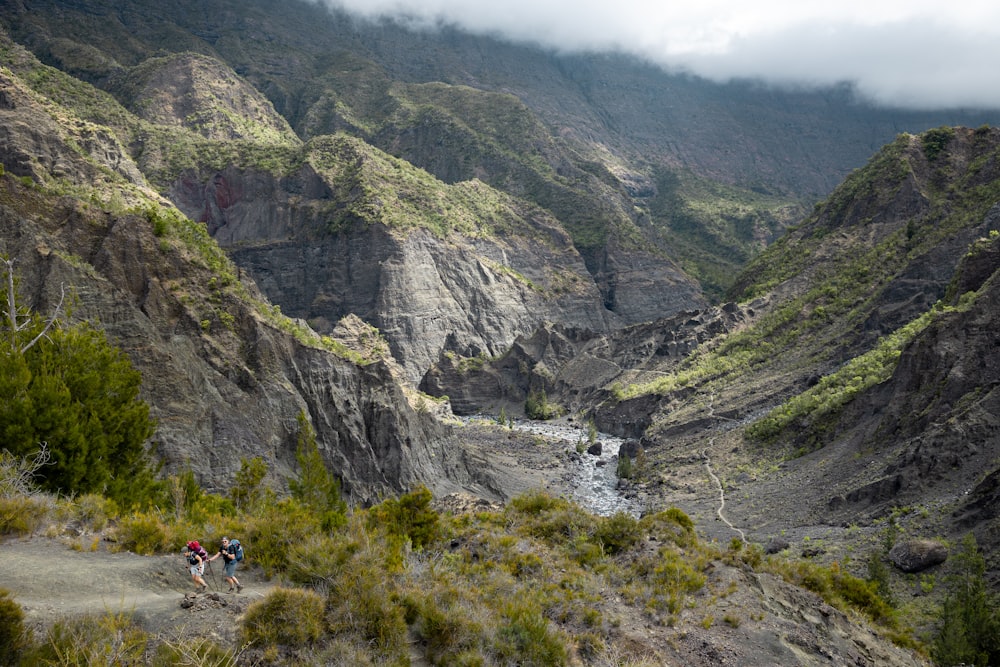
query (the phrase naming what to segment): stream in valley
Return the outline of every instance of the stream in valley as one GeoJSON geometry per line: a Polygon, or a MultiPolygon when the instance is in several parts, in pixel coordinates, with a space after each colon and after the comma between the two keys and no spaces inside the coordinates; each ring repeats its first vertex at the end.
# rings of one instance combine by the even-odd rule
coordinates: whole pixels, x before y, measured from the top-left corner
{"type": "Polygon", "coordinates": [[[564,446],[569,453],[570,482],[573,489],[573,500],[589,511],[606,517],[621,511],[639,518],[641,509],[636,501],[626,497],[618,488],[617,465],[619,449],[624,439],[599,432],[595,440],[602,445],[601,455],[588,454],[585,448],[589,445],[587,428],[551,422],[524,420],[514,420],[511,428],[536,435],[555,445],[564,446]],[[580,443],[584,451],[577,453],[580,443]]]}

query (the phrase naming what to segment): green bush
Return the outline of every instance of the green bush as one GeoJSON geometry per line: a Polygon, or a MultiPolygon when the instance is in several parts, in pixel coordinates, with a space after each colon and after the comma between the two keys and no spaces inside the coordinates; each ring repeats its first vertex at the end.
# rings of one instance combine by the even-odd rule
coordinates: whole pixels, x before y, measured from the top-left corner
{"type": "Polygon", "coordinates": [[[18,665],[22,652],[31,644],[31,634],[24,624],[24,612],[18,603],[12,599],[9,590],[0,588],[0,666],[6,667],[18,665]]]}
{"type": "Polygon", "coordinates": [[[30,535],[36,532],[44,523],[51,509],[51,502],[46,496],[16,496],[8,498],[0,497],[0,535],[30,535]]]}
{"type": "Polygon", "coordinates": [[[331,630],[336,635],[353,637],[368,645],[376,655],[388,660],[398,660],[407,653],[407,628],[403,606],[397,602],[392,580],[381,561],[385,557],[375,551],[362,551],[352,562],[351,567],[345,570],[330,586],[329,599],[331,608],[329,615],[331,630]]]}
{"type": "Polygon", "coordinates": [[[151,663],[152,667],[172,667],[184,665],[196,665],[200,667],[235,667],[239,664],[240,652],[230,649],[224,649],[206,637],[186,637],[166,640],[156,648],[156,652],[151,663]]]}
{"type": "Polygon", "coordinates": [[[525,403],[525,413],[528,418],[538,420],[548,420],[557,417],[561,412],[560,408],[556,405],[549,403],[545,390],[534,390],[528,393],[525,403]]]}
{"type": "Polygon", "coordinates": [[[616,468],[616,474],[619,479],[631,479],[633,474],[633,463],[631,458],[626,453],[622,452],[619,456],[616,468]]]}
{"type": "Polygon", "coordinates": [[[406,612],[406,621],[411,627],[412,634],[420,641],[426,658],[433,664],[460,665],[482,664],[482,657],[479,653],[483,628],[475,620],[471,610],[455,591],[435,591],[436,595],[428,595],[408,598],[403,601],[406,612]],[[473,658],[478,656],[478,664],[473,658]]]}
{"type": "Polygon", "coordinates": [[[554,546],[560,546],[571,542],[580,535],[589,540],[593,533],[598,520],[595,516],[566,501],[565,504],[530,518],[524,523],[520,530],[530,536],[544,540],[554,546]]]}
{"type": "Polygon", "coordinates": [[[290,491],[294,497],[321,517],[320,522],[322,528],[328,531],[343,525],[346,521],[347,506],[342,498],[339,481],[328,470],[319,451],[314,431],[304,412],[301,410],[297,418],[299,425],[298,443],[296,457],[300,470],[298,479],[289,481],[290,491]]]}
{"type": "MultiPolygon", "coordinates": [[[[139,396],[142,379],[123,351],[111,344],[104,332],[86,323],[51,326],[40,314],[30,313],[16,327],[0,318],[0,329],[15,330],[6,340],[0,361],[0,437],[6,449],[19,458],[37,450],[39,443],[46,443],[52,455],[48,463],[37,470],[37,481],[43,489],[64,494],[101,492],[117,501],[120,505],[134,507],[150,502],[154,487],[154,471],[144,446],[156,426],[149,416],[149,407],[139,396]]],[[[5,303],[9,283],[0,288],[0,298],[5,303]]]]}
{"type": "Polygon", "coordinates": [[[954,128],[943,126],[928,130],[921,135],[922,144],[925,156],[930,161],[934,161],[945,149],[955,134],[954,128]]]}
{"type": "Polygon", "coordinates": [[[966,664],[978,667],[1000,664],[1000,614],[997,610],[996,601],[987,588],[985,578],[985,561],[978,548],[974,535],[970,532],[963,540],[959,552],[950,559],[951,571],[947,579],[948,594],[941,611],[941,624],[933,642],[932,655],[939,664],[966,664]]]}
{"type": "Polygon", "coordinates": [[[251,459],[241,458],[241,469],[236,473],[235,484],[230,491],[230,496],[238,509],[247,512],[255,512],[264,504],[264,500],[269,497],[269,490],[264,483],[264,479],[267,473],[267,466],[261,457],[254,457],[251,459]]]}
{"type": "Polygon", "coordinates": [[[291,581],[302,584],[313,585],[334,580],[343,574],[354,556],[361,547],[358,541],[346,534],[329,535],[321,534],[314,534],[290,546],[287,557],[287,566],[286,575],[291,581]]]}
{"type": "Polygon", "coordinates": [[[370,527],[378,527],[392,534],[408,538],[414,549],[421,549],[435,540],[439,533],[439,514],[430,507],[433,496],[425,486],[420,486],[412,491],[399,497],[398,499],[390,498],[369,510],[370,527]]]}
{"type": "Polygon", "coordinates": [[[94,532],[99,532],[107,526],[110,518],[117,515],[118,509],[115,502],[97,493],[89,493],[76,498],[73,504],[73,512],[82,527],[94,532]]]}
{"type": "Polygon", "coordinates": [[[641,532],[638,521],[628,513],[618,512],[609,517],[601,517],[598,521],[593,537],[603,548],[608,555],[614,555],[626,551],[636,544],[641,538],[641,532]]]}
{"type": "Polygon", "coordinates": [[[493,649],[500,664],[515,664],[527,667],[561,666],[566,664],[568,653],[564,642],[551,628],[539,609],[528,603],[512,602],[506,604],[502,611],[502,619],[494,638],[493,649]]]}
{"type": "Polygon", "coordinates": [[[267,573],[285,572],[289,564],[289,556],[296,545],[306,542],[313,536],[321,533],[320,519],[294,499],[286,498],[260,509],[256,515],[248,518],[245,539],[241,540],[246,545],[252,544],[254,563],[263,567],[267,573]]]}
{"type": "Polygon", "coordinates": [[[44,641],[26,652],[21,664],[40,665],[137,665],[144,664],[149,641],[147,633],[135,623],[129,614],[109,612],[99,616],[93,615],[57,622],[48,631],[44,641]]]}
{"type": "Polygon", "coordinates": [[[651,587],[651,596],[647,604],[654,609],[664,609],[674,614],[680,611],[682,601],[685,595],[696,592],[704,586],[706,579],[704,574],[696,569],[698,563],[691,563],[694,559],[689,555],[683,555],[670,548],[662,548],[649,579],[651,587]]]}
{"type": "Polygon", "coordinates": [[[172,547],[170,529],[159,515],[153,512],[141,512],[121,519],[116,533],[117,541],[116,549],[131,551],[137,554],[150,555],[168,550],[172,547]]]}
{"type": "Polygon", "coordinates": [[[681,510],[675,507],[671,507],[666,510],[642,517],[639,521],[639,526],[641,530],[655,537],[661,541],[670,541],[681,547],[687,546],[697,542],[693,521],[681,510]]]}
{"type": "Polygon", "coordinates": [[[876,584],[843,572],[837,565],[827,566],[805,561],[789,562],[769,561],[769,567],[788,582],[815,592],[829,604],[842,610],[852,608],[865,614],[872,620],[881,623],[890,628],[895,628],[897,623],[894,610],[887,602],[878,595],[876,584]]]}
{"type": "Polygon", "coordinates": [[[317,641],[322,637],[324,630],[324,599],[317,593],[308,589],[279,587],[272,590],[261,600],[251,605],[247,610],[242,622],[242,633],[244,641],[252,643],[259,648],[277,645],[295,648],[304,647],[317,641]]]}
{"type": "Polygon", "coordinates": [[[556,498],[542,491],[532,491],[512,498],[508,505],[509,511],[527,515],[536,514],[558,507],[567,505],[566,501],[556,498]]]}

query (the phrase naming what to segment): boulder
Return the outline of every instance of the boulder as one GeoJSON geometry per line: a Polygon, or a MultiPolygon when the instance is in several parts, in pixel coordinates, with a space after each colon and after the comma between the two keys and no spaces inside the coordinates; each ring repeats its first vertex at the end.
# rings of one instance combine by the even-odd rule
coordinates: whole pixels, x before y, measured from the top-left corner
{"type": "Polygon", "coordinates": [[[889,552],[889,559],[901,571],[909,573],[920,572],[944,562],[948,555],[947,546],[933,540],[915,539],[898,542],[889,552]]]}
{"type": "Polygon", "coordinates": [[[765,547],[765,553],[769,555],[776,554],[790,547],[790,543],[788,541],[782,538],[772,538],[765,547]]]}

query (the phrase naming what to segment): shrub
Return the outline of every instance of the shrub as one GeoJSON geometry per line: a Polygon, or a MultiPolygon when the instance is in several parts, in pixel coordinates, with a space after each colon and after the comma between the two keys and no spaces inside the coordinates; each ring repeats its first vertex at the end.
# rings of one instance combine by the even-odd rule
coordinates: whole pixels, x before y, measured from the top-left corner
{"type": "Polygon", "coordinates": [[[310,585],[331,581],[342,575],[354,555],[360,548],[359,542],[346,535],[331,536],[322,534],[315,534],[290,546],[288,554],[286,574],[292,582],[310,585]]]}
{"type": "Polygon", "coordinates": [[[565,505],[567,501],[557,499],[542,491],[533,491],[513,498],[508,505],[509,510],[515,512],[528,515],[537,514],[555,507],[565,505]]]}
{"type": "Polygon", "coordinates": [[[278,587],[272,590],[264,598],[249,607],[242,622],[242,633],[245,641],[261,647],[278,645],[295,648],[304,647],[319,640],[323,634],[324,626],[324,600],[317,592],[307,589],[278,587]]]}
{"type": "Polygon", "coordinates": [[[890,605],[894,605],[894,597],[890,586],[889,569],[885,563],[881,553],[877,551],[872,551],[869,555],[867,561],[867,579],[874,587],[879,596],[883,599],[890,605]]]}
{"type": "Polygon", "coordinates": [[[51,501],[45,496],[16,496],[9,498],[0,498],[0,535],[29,535],[35,533],[45,521],[51,508],[51,501]]]}
{"type": "Polygon", "coordinates": [[[370,526],[379,526],[391,534],[409,538],[413,548],[418,549],[428,545],[437,538],[439,530],[439,514],[429,507],[433,497],[430,491],[424,486],[420,486],[396,499],[390,498],[369,510],[370,526]]]}
{"type": "Polygon", "coordinates": [[[677,545],[683,547],[693,544],[697,541],[693,521],[681,510],[675,507],[654,514],[644,516],[639,522],[640,529],[647,532],[662,541],[671,541],[677,545]]]}
{"type": "Polygon", "coordinates": [[[347,569],[331,584],[329,598],[331,606],[329,617],[332,631],[338,635],[352,635],[371,647],[376,654],[388,659],[395,659],[407,654],[407,629],[403,607],[396,602],[391,581],[376,552],[361,552],[347,569]]]}
{"type": "Polygon", "coordinates": [[[494,638],[494,649],[499,663],[504,664],[508,662],[526,666],[539,667],[564,665],[567,660],[567,649],[561,638],[549,628],[549,624],[539,609],[527,603],[509,602],[502,611],[502,621],[494,638]]]}
{"type": "Polygon", "coordinates": [[[93,532],[99,532],[106,527],[110,518],[118,514],[117,505],[111,500],[101,495],[94,493],[79,496],[73,504],[75,518],[80,522],[82,528],[86,528],[93,532]]]}
{"type": "Polygon", "coordinates": [[[87,616],[55,623],[49,630],[43,642],[26,652],[23,664],[79,665],[135,665],[144,664],[149,638],[146,632],[139,627],[128,614],[110,612],[99,616],[87,616]]]}
{"type": "Polygon", "coordinates": [[[633,474],[633,465],[632,460],[627,453],[622,452],[619,456],[616,468],[616,474],[619,479],[631,479],[633,474]]]}
{"type": "Polygon", "coordinates": [[[134,514],[121,520],[117,530],[117,549],[131,551],[138,554],[150,555],[172,548],[170,530],[163,520],[156,512],[143,512],[134,514]]]}
{"type": "Polygon", "coordinates": [[[303,410],[297,417],[299,425],[298,443],[296,457],[300,470],[299,479],[288,481],[292,495],[321,518],[320,523],[324,530],[331,530],[345,523],[347,507],[341,496],[339,481],[328,470],[319,451],[314,431],[303,410]]]}
{"type": "Polygon", "coordinates": [[[544,390],[534,390],[528,393],[525,403],[525,413],[528,418],[538,420],[548,420],[557,417],[560,413],[559,407],[548,402],[547,396],[544,390]]]}
{"type": "Polygon", "coordinates": [[[706,580],[704,575],[695,569],[689,561],[689,557],[682,556],[671,548],[660,549],[659,559],[655,565],[651,576],[652,594],[649,604],[652,608],[665,609],[671,613],[677,613],[681,607],[681,602],[686,594],[696,592],[704,586],[706,580]]]}
{"type": "Polygon", "coordinates": [[[286,571],[289,564],[289,555],[295,545],[305,542],[313,536],[321,532],[319,519],[294,499],[288,498],[268,505],[250,520],[245,537],[244,544],[254,544],[254,562],[270,573],[286,571]]]}
{"type": "Polygon", "coordinates": [[[618,512],[609,517],[601,517],[598,521],[597,527],[594,533],[594,539],[603,546],[605,553],[613,555],[626,551],[636,544],[641,538],[641,533],[638,521],[628,513],[618,512]]]}
{"type": "Polygon", "coordinates": [[[24,612],[18,603],[12,599],[9,590],[0,588],[0,665],[5,667],[18,665],[22,653],[30,644],[30,633],[24,624],[24,612]]]}
{"type": "Polygon", "coordinates": [[[935,160],[944,150],[955,134],[954,129],[946,126],[926,130],[921,137],[922,145],[926,158],[930,161],[935,160]]]}
{"type": "Polygon", "coordinates": [[[60,314],[61,302],[47,321],[40,313],[20,310],[13,301],[14,279],[10,262],[6,262],[6,284],[0,288],[0,297],[11,302],[10,311],[18,314],[11,323],[0,317],[0,327],[14,333],[5,338],[5,351],[0,356],[0,430],[5,448],[16,457],[24,457],[38,448],[38,443],[46,443],[53,457],[37,471],[38,484],[46,490],[67,494],[102,492],[127,506],[137,506],[151,499],[154,472],[144,445],[156,426],[149,416],[149,407],[139,396],[142,378],[123,351],[113,345],[102,331],[85,322],[52,326],[60,314]]]}
{"type": "Polygon", "coordinates": [[[841,571],[838,567],[821,565],[804,561],[779,565],[772,561],[772,567],[788,582],[810,590],[819,595],[828,603],[842,610],[851,607],[865,614],[872,620],[884,624],[888,627],[895,627],[896,621],[892,607],[877,594],[877,585],[841,571]]]}
{"type": "Polygon", "coordinates": [[[186,637],[174,640],[166,640],[158,646],[152,663],[153,667],[171,667],[179,665],[196,665],[200,667],[235,667],[239,664],[240,652],[222,648],[206,637],[186,637]]]}
{"type": "Polygon", "coordinates": [[[979,551],[974,535],[970,533],[962,540],[961,549],[951,560],[953,568],[947,580],[948,594],[941,611],[941,624],[933,643],[932,655],[939,664],[967,664],[979,666],[1000,664],[1000,617],[996,610],[995,602],[988,593],[985,580],[985,560],[979,551]]]}
{"type": "Polygon", "coordinates": [[[563,500],[562,504],[529,519],[524,524],[521,530],[530,536],[542,539],[555,546],[559,546],[572,541],[579,536],[589,539],[595,528],[597,520],[595,516],[584,511],[575,505],[563,500]]]}
{"type": "Polygon", "coordinates": [[[243,511],[253,512],[263,504],[264,499],[268,497],[268,490],[264,483],[264,479],[267,473],[267,466],[261,457],[254,457],[251,459],[241,458],[241,469],[236,473],[235,485],[230,491],[230,495],[237,508],[243,511]]]}
{"type": "Polygon", "coordinates": [[[438,595],[429,595],[418,598],[411,597],[405,600],[406,618],[411,627],[413,635],[423,644],[425,657],[433,664],[483,664],[482,656],[478,654],[483,630],[480,624],[475,621],[470,609],[465,606],[455,591],[437,591],[438,595]]]}

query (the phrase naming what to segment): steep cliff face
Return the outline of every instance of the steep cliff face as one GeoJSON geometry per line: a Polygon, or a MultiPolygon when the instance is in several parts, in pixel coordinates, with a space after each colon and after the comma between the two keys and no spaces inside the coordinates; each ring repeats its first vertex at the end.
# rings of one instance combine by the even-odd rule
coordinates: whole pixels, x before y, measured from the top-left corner
{"type": "Polygon", "coordinates": [[[653,313],[701,306],[704,302],[690,279],[663,258],[624,252],[606,259],[601,277],[612,297],[609,304],[569,237],[549,214],[535,210],[505,214],[512,229],[488,234],[449,233],[446,239],[426,229],[402,230],[379,223],[352,222],[335,226],[329,206],[339,185],[307,165],[288,177],[231,168],[202,175],[189,175],[174,184],[168,195],[188,216],[203,222],[232,257],[287,314],[308,320],[318,331],[327,332],[346,314],[356,314],[381,330],[412,383],[416,383],[445,348],[465,356],[501,354],[518,336],[529,333],[546,321],[596,331],[610,331],[631,320],[647,318],[653,313]]]}
{"type": "Polygon", "coordinates": [[[20,304],[47,313],[64,287],[73,298],[73,317],[95,321],[124,349],[144,378],[142,398],[150,404],[157,426],[152,445],[167,474],[190,468],[207,490],[226,492],[243,458],[262,457],[268,465],[272,483],[280,489],[294,473],[298,414],[305,411],[315,427],[324,458],[343,480],[346,491],[360,501],[422,481],[445,490],[455,489],[444,470],[460,477],[467,474],[450,462],[458,455],[446,448],[447,429],[422,412],[416,412],[387,364],[374,356],[367,361],[336,356],[311,331],[275,314],[251,280],[239,281],[236,270],[197,227],[156,206],[156,194],[117,175],[138,173],[130,158],[110,140],[101,151],[82,153],[67,141],[67,130],[14,79],[0,77],[0,126],[6,128],[0,150],[7,173],[0,178],[0,252],[13,259],[20,286],[20,304]],[[91,201],[57,195],[49,188],[56,176],[93,194],[91,201]],[[132,198],[136,209],[99,203],[115,191],[117,199],[132,198]],[[101,181],[106,190],[85,190],[101,181]]]}

